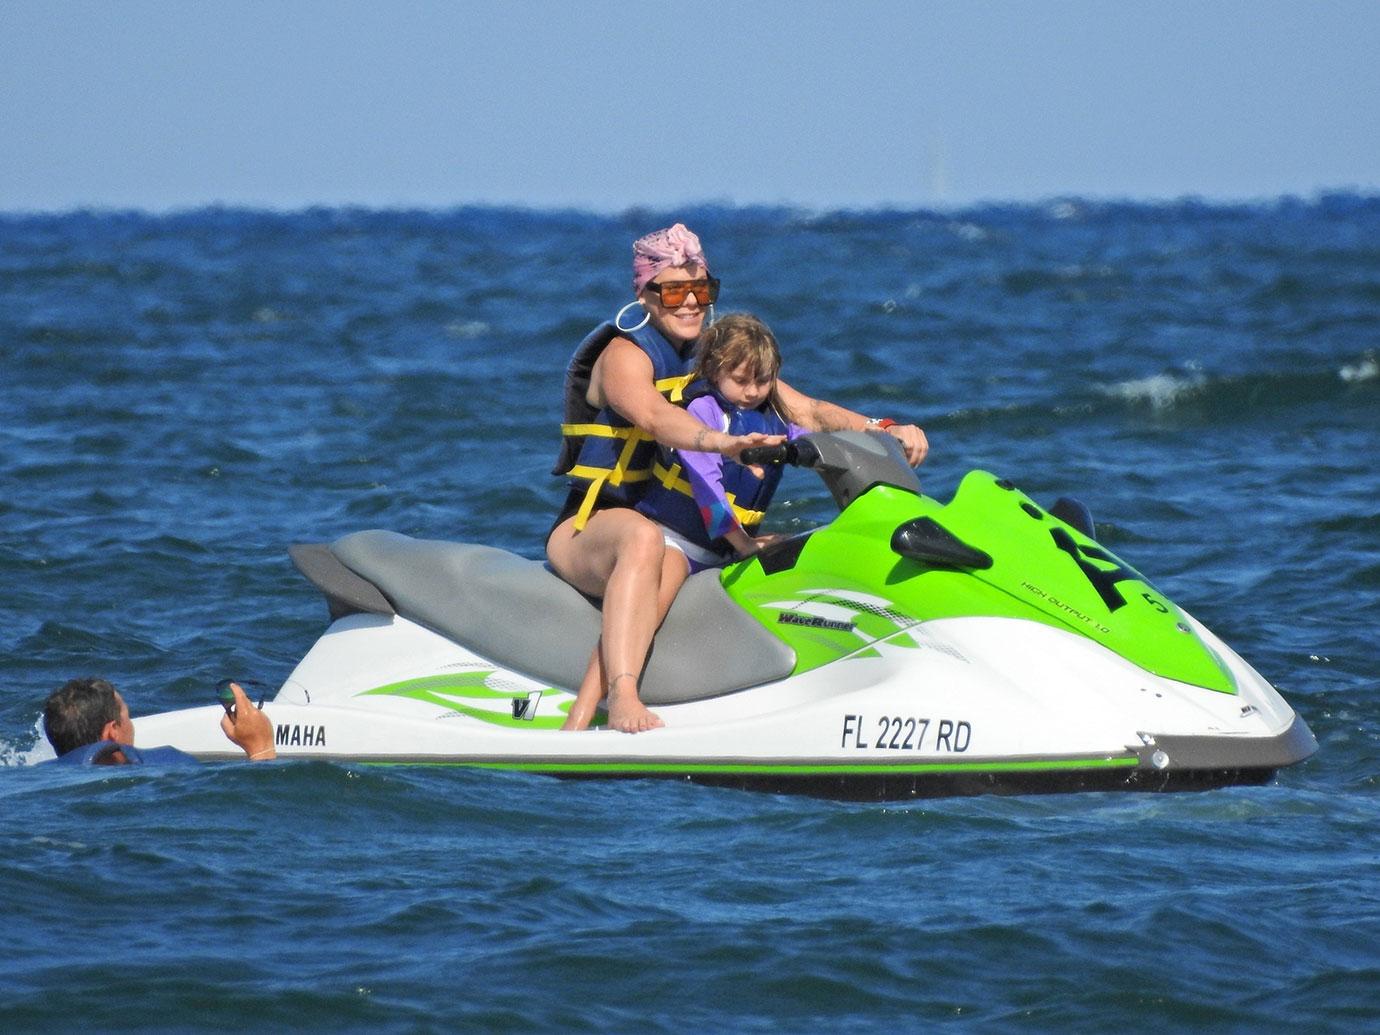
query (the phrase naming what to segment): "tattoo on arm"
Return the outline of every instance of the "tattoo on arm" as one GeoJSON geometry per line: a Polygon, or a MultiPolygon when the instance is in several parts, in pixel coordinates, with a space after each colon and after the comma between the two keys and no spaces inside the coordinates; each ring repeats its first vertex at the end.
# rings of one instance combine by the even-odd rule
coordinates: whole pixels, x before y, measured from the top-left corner
{"type": "Polygon", "coordinates": [[[865,418],[837,404],[820,399],[808,397],[792,389],[793,402],[786,407],[792,412],[787,414],[789,420],[813,431],[835,431],[856,430],[865,418]]]}
{"type": "Polygon", "coordinates": [[[850,412],[836,405],[819,400],[815,400],[812,407],[812,416],[819,431],[836,431],[851,430],[854,423],[851,419],[850,412]]]}
{"type": "Polygon", "coordinates": [[[699,452],[703,452],[707,451],[705,444],[705,440],[708,434],[708,429],[704,429],[697,432],[691,451],[699,452]]]}

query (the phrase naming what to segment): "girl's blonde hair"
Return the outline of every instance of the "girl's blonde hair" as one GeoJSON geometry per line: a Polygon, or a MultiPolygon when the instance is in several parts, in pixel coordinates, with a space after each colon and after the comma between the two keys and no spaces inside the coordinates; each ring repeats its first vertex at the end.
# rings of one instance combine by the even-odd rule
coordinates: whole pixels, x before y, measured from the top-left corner
{"type": "Polygon", "coordinates": [[[773,410],[784,416],[785,412],[778,393],[776,381],[781,367],[781,357],[778,343],[768,326],[756,317],[746,313],[731,313],[723,316],[700,335],[696,353],[695,377],[716,385],[719,378],[745,365],[750,373],[757,377],[767,376],[773,380],[767,401],[773,410]]]}

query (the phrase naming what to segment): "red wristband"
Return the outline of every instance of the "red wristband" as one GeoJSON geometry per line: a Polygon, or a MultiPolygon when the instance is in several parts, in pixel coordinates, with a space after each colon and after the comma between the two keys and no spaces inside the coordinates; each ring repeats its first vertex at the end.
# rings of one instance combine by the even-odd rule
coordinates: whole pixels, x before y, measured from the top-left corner
{"type": "Polygon", "coordinates": [[[873,418],[866,421],[865,428],[874,428],[879,430],[883,430],[895,425],[895,421],[889,418],[873,418]]]}

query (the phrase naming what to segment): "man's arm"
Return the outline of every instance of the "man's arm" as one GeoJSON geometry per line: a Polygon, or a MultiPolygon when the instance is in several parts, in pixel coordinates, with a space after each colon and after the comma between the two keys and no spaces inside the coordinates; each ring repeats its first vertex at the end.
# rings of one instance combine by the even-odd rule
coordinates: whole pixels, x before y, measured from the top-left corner
{"type": "MultiPolygon", "coordinates": [[[[868,426],[868,417],[837,404],[807,396],[778,379],[777,387],[781,400],[788,412],[785,416],[792,422],[813,431],[865,430],[868,426]]],[[[928,450],[928,443],[924,432],[917,425],[893,423],[883,429],[899,441],[911,465],[916,466],[924,460],[928,450]]]]}
{"type": "Polygon", "coordinates": [[[254,705],[239,685],[232,682],[230,688],[235,697],[236,705],[233,714],[228,713],[221,717],[220,725],[228,739],[242,748],[250,761],[264,761],[276,758],[273,724],[266,714],[254,705]]]}

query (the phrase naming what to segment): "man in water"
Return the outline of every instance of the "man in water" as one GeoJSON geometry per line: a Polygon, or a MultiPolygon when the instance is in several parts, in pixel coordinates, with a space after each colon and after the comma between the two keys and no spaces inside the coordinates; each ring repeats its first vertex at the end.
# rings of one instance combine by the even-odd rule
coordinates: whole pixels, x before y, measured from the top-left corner
{"type": "MultiPolygon", "coordinates": [[[[158,747],[140,750],[134,747],[135,732],[127,704],[112,684],[103,679],[89,677],[71,680],[50,694],[45,702],[43,719],[45,735],[63,763],[106,765],[176,763],[195,762],[194,757],[173,747],[158,747]]],[[[268,717],[251,703],[241,686],[230,683],[236,702],[234,710],[221,717],[220,725],[228,738],[242,748],[250,762],[276,758],[273,726],[268,717]]]]}

